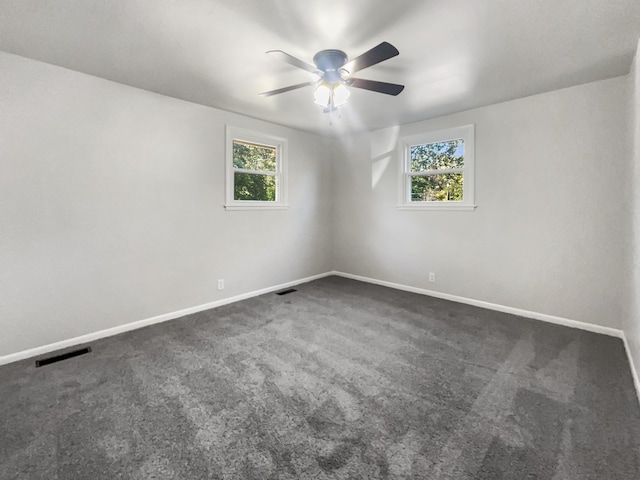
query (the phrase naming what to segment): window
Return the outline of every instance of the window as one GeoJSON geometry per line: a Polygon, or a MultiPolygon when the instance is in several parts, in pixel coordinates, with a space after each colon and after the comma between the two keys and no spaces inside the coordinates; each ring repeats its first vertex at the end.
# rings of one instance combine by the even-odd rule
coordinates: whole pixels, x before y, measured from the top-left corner
{"type": "Polygon", "coordinates": [[[226,157],[226,209],[260,209],[264,208],[279,209],[287,207],[286,198],[286,170],[287,140],[285,139],[233,127],[227,126],[226,157]]]}
{"type": "Polygon", "coordinates": [[[470,210],[474,209],[474,125],[469,125],[402,138],[400,156],[402,160],[400,174],[400,197],[399,208],[416,209],[447,209],[470,210]]]}

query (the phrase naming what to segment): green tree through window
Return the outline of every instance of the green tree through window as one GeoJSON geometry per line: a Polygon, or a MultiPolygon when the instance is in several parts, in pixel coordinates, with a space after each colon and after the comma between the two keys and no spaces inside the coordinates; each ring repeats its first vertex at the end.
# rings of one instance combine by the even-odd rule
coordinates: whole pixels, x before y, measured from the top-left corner
{"type": "Polygon", "coordinates": [[[234,194],[234,200],[257,201],[276,201],[276,186],[277,152],[275,147],[260,145],[237,141],[233,141],[234,194]]]}
{"type": "Polygon", "coordinates": [[[438,142],[411,146],[410,155],[411,201],[417,202],[428,201],[463,201],[463,195],[464,143],[462,139],[443,142],[438,142]]]}

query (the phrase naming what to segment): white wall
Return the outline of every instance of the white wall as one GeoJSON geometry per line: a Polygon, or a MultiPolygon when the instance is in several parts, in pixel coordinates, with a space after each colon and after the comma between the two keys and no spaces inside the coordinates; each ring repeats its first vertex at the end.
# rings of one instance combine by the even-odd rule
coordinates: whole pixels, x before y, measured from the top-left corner
{"type": "Polygon", "coordinates": [[[629,258],[630,274],[630,308],[625,318],[624,329],[628,344],[630,355],[635,366],[636,372],[640,372],[640,62],[639,58],[640,52],[640,41],[635,59],[630,72],[631,96],[631,118],[632,156],[631,160],[632,170],[631,219],[631,254],[629,258]]]}
{"type": "Polygon", "coordinates": [[[305,133],[140,90],[0,52],[0,356],[321,273],[331,270],[329,216],[331,163],[326,140],[305,133]],[[286,211],[224,211],[224,139],[226,123],[289,138],[289,207],[286,211]],[[217,292],[217,278],[225,278],[226,290],[217,292]]]}
{"type": "MultiPolygon", "coordinates": [[[[630,87],[628,78],[612,79],[348,138],[330,140],[226,112],[162,96],[0,52],[0,340],[0,356],[333,270],[354,274],[614,328],[623,327],[627,218],[629,138],[626,128],[630,87]],[[476,124],[476,209],[472,212],[401,211],[397,209],[397,140],[400,136],[471,123],[476,124]],[[256,129],[289,138],[290,210],[262,212],[224,211],[224,124],[256,129]],[[226,279],[225,291],[216,291],[217,278],[226,279]],[[429,271],[437,272],[437,284],[427,282],[429,271]]],[[[631,345],[640,359],[640,299],[636,298],[634,318],[624,326],[631,345]]],[[[640,233],[640,178],[636,169],[636,231],[640,233]]],[[[640,135],[636,121],[635,165],[640,165],[640,135]]],[[[640,285],[640,268],[634,259],[636,286],[640,285]]],[[[640,109],[636,88],[635,111],[640,109]]]]}
{"type": "Polygon", "coordinates": [[[334,180],[336,186],[334,266],[339,271],[607,327],[622,328],[625,251],[628,148],[627,127],[628,78],[620,77],[508,102],[345,139],[337,147],[334,180]],[[397,139],[402,136],[472,123],[476,124],[476,211],[403,211],[396,209],[398,176],[397,139]],[[428,283],[428,271],[437,273],[437,283],[428,283]]]}

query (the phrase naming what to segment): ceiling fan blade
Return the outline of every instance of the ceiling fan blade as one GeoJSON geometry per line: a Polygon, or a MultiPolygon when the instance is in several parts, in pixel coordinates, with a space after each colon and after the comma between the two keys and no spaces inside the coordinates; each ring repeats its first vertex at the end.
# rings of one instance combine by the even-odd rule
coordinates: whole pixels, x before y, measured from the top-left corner
{"type": "Polygon", "coordinates": [[[369,67],[391,58],[398,55],[399,51],[394,46],[387,42],[383,42],[345,64],[342,68],[349,72],[351,74],[369,67]]]}
{"type": "Polygon", "coordinates": [[[306,82],[274,90],[261,93],[258,95],[267,97],[283,93],[301,88],[313,85],[317,82],[306,82]]]}
{"type": "Polygon", "coordinates": [[[266,52],[266,53],[283,61],[289,64],[307,71],[311,73],[318,73],[319,71],[316,67],[307,63],[280,50],[272,50],[266,52]]]}
{"type": "Polygon", "coordinates": [[[349,78],[345,83],[352,87],[364,89],[376,92],[395,96],[402,92],[404,88],[404,85],[382,82],[370,80],[355,78],[349,78]]]}

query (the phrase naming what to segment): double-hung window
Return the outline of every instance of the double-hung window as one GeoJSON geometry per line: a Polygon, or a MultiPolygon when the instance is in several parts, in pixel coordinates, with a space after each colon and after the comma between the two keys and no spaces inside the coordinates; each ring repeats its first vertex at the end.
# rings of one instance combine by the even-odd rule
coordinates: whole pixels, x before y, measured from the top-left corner
{"type": "Polygon", "coordinates": [[[253,209],[270,208],[275,209],[287,207],[286,196],[286,167],[287,143],[286,139],[239,128],[227,126],[226,153],[226,200],[225,209],[253,209]]]}
{"type": "Polygon", "coordinates": [[[400,143],[402,148],[399,154],[401,159],[400,176],[400,197],[399,208],[416,209],[456,209],[469,210],[475,208],[474,201],[474,125],[469,125],[449,129],[425,133],[403,138],[400,143]]]}

